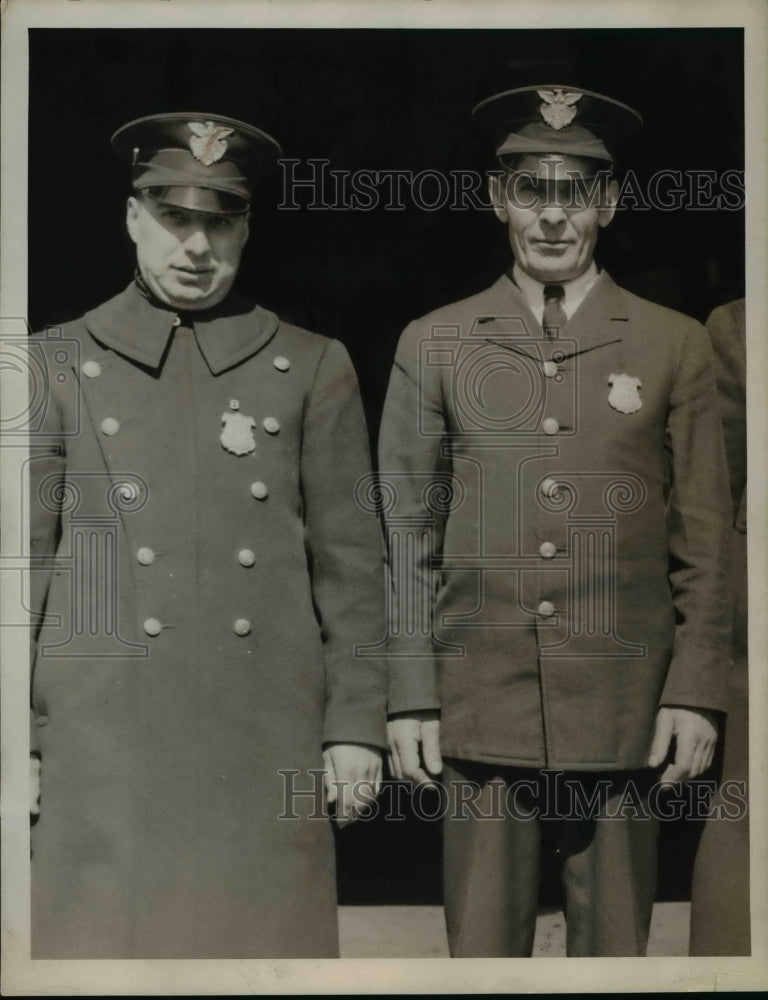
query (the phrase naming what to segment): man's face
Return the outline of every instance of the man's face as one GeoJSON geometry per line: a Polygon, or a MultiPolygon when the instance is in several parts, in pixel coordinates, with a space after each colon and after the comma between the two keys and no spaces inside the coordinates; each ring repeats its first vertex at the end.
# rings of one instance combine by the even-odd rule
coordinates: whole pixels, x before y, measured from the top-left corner
{"type": "Polygon", "coordinates": [[[495,214],[507,225],[510,242],[516,263],[528,275],[544,284],[562,282],[577,277],[588,269],[592,261],[599,228],[607,226],[613,217],[617,190],[616,181],[600,185],[593,178],[594,172],[589,161],[577,157],[530,154],[523,157],[513,172],[499,178],[492,178],[490,188],[495,214]]]}
{"type": "Polygon", "coordinates": [[[162,302],[176,309],[206,309],[219,303],[229,292],[238,271],[242,250],[248,238],[248,221],[245,215],[220,215],[181,208],[144,196],[128,198],[127,229],[136,246],[139,270],[149,289],[162,302]]]}

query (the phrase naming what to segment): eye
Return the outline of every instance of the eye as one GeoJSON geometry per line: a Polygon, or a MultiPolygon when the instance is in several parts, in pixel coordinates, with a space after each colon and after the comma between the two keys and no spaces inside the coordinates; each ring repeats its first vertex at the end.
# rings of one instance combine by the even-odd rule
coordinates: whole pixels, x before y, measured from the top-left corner
{"type": "Polygon", "coordinates": [[[537,179],[526,173],[518,173],[510,176],[507,184],[506,195],[511,204],[523,208],[530,208],[536,206],[541,195],[541,185],[537,179]]]}
{"type": "Polygon", "coordinates": [[[175,225],[179,226],[187,224],[189,220],[187,215],[183,212],[169,209],[163,212],[163,217],[175,225]]]}
{"type": "Polygon", "coordinates": [[[225,230],[233,227],[234,223],[233,219],[227,216],[217,216],[211,221],[212,228],[220,230],[225,230]]]}

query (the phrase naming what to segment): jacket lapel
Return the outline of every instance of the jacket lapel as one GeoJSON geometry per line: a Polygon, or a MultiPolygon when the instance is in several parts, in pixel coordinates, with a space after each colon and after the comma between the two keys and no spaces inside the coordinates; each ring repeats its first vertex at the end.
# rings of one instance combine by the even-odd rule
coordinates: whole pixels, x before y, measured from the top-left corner
{"type": "Polygon", "coordinates": [[[623,337],[627,326],[628,313],[623,291],[617,286],[606,272],[602,271],[584,300],[563,329],[563,335],[565,339],[576,341],[579,350],[599,347],[606,343],[623,337]]]}
{"type": "Polygon", "coordinates": [[[279,325],[276,315],[235,294],[231,294],[224,302],[212,309],[200,312],[177,312],[149,301],[132,282],[122,293],[85,315],[85,322],[89,331],[98,342],[133,362],[155,371],[160,369],[171,337],[180,320],[193,327],[199,347],[213,375],[218,375],[258,352],[272,339],[279,325]]]}
{"type": "Polygon", "coordinates": [[[216,376],[240,363],[262,349],[275,336],[279,323],[275,314],[236,296],[231,296],[223,309],[195,315],[193,324],[198,345],[212,374],[216,376]]]}
{"type": "Polygon", "coordinates": [[[510,337],[524,337],[541,338],[541,328],[520,290],[505,273],[479,297],[483,314],[476,317],[472,329],[466,332],[485,339],[499,336],[510,337]]]}

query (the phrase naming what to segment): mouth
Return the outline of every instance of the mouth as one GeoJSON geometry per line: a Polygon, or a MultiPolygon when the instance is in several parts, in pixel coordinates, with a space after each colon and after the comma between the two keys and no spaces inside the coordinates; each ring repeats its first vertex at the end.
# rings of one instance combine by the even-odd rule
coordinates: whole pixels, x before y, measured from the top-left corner
{"type": "Polygon", "coordinates": [[[572,242],[568,240],[534,240],[533,243],[535,249],[540,253],[547,255],[558,255],[564,253],[568,248],[572,246],[572,242]]]}
{"type": "Polygon", "coordinates": [[[180,285],[197,288],[204,288],[212,281],[213,269],[209,267],[201,268],[182,266],[176,266],[174,269],[176,278],[180,285]]]}

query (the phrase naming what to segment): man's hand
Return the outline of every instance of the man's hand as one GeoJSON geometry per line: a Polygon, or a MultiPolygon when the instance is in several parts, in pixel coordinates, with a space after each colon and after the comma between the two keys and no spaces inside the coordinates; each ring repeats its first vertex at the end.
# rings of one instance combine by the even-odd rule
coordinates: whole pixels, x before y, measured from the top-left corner
{"type": "Polygon", "coordinates": [[[442,772],[442,762],[439,741],[439,712],[435,710],[425,710],[395,715],[388,723],[388,735],[390,750],[389,757],[390,769],[398,780],[410,780],[414,784],[435,784],[436,777],[442,772]]]}
{"type": "Polygon", "coordinates": [[[325,787],[328,804],[336,803],[336,824],[342,826],[356,819],[370,807],[379,793],[382,777],[382,751],[374,747],[356,744],[332,744],[322,753],[325,770],[325,787]]]}
{"type": "Polygon", "coordinates": [[[698,777],[711,765],[718,735],[717,713],[708,710],[678,707],[663,707],[658,710],[654,735],[648,762],[650,767],[657,767],[662,764],[668,753],[672,737],[676,739],[675,760],[666,767],[660,778],[660,782],[678,782],[698,777]]]}
{"type": "Polygon", "coordinates": [[[31,816],[38,816],[40,812],[40,786],[41,764],[40,758],[36,756],[30,756],[30,792],[29,811],[31,816]]]}

